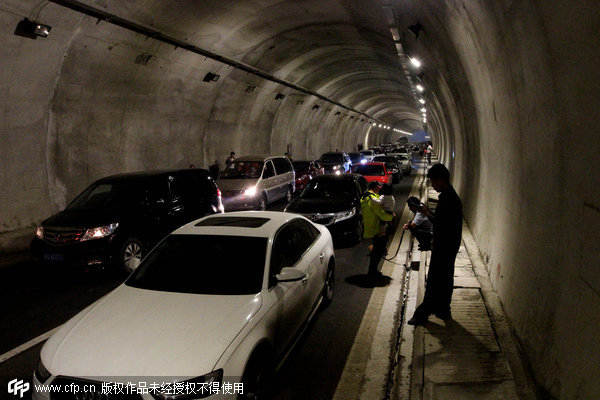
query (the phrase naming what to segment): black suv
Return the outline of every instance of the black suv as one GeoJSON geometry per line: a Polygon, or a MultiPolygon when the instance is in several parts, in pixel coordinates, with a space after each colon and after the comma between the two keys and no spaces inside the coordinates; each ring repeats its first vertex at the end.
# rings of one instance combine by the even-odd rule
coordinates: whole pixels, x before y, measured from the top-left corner
{"type": "Polygon", "coordinates": [[[36,261],[59,265],[79,266],[86,270],[103,268],[109,264],[128,272],[135,269],[145,254],[164,236],[185,223],[206,215],[223,212],[221,194],[216,184],[207,171],[202,169],[186,169],[181,170],[138,172],[109,176],[94,182],[70,203],[65,210],[47,219],[40,224],[31,243],[31,251],[36,261]]]}

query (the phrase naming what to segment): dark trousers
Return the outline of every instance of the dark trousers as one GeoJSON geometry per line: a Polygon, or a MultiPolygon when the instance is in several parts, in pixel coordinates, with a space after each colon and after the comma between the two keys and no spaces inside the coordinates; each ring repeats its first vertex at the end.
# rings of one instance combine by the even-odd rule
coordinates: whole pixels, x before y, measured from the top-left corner
{"type": "Polygon", "coordinates": [[[423,302],[417,308],[414,315],[416,319],[425,319],[431,314],[446,314],[450,313],[450,306],[453,288],[454,264],[458,249],[436,249],[434,245],[432,253],[426,285],[426,289],[423,302]]]}
{"type": "Polygon", "coordinates": [[[411,232],[416,239],[417,239],[418,243],[426,248],[430,248],[431,246],[431,242],[433,234],[429,231],[427,230],[423,230],[419,229],[419,226],[418,226],[414,228],[409,227],[410,232],[411,232]]]}
{"type": "Polygon", "coordinates": [[[378,236],[373,237],[372,242],[373,247],[370,256],[369,269],[368,271],[369,275],[373,275],[377,274],[378,270],[378,265],[386,250],[387,238],[386,236],[378,236]]]}

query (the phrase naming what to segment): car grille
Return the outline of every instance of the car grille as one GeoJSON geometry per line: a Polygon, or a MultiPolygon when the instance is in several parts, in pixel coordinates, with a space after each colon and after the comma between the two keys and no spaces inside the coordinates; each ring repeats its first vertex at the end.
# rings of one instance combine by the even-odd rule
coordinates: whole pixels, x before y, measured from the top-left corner
{"type": "Polygon", "coordinates": [[[303,216],[316,223],[318,223],[322,225],[329,225],[333,223],[334,219],[334,214],[332,213],[324,214],[320,214],[316,213],[318,214],[303,214],[303,216]]]}
{"type": "Polygon", "coordinates": [[[86,230],[82,228],[54,228],[44,227],[44,232],[43,239],[48,242],[52,244],[61,245],[77,242],[81,239],[86,230]]]}
{"type": "Polygon", "coordinates": [[[123,389],[121,393],[115,393],[110,390],[110,386],[103,391],[103,382],[86,380],[59,376],[50,384],[57,388],[60,384],[61,390],[55,390],[50,393],[50,400],[142,400],[142,395],[135,393],[126,393],[135,389],[123,389]],[[94,391],[89,390],[93,385],[94,391]],[[74,390],[75,387],[79,390],[74,390]],[[76,391],[78,393],[72,393],[76,391]]]}

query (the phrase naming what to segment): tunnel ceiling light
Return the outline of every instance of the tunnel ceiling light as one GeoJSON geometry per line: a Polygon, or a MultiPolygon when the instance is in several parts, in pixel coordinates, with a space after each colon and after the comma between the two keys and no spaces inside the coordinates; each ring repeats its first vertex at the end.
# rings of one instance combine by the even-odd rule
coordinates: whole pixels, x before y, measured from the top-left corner
{"type": "Polygon", "coordinates": [[[29,38],[35,40],[39,37],[46,38],[49,34],[51,27],[48,25],[42,24],[36,21],[32,21],[26,18],[25,18],[19,22],[14,32],[15,35],[24,37],[29,38]]]}
{"type": "Polygon", "coordinates": [[[285,95],[281,93],[277,93],[276,97],[275,95],[275,100],[280,100],[285,98],[285,95]]]}
{"type": "Polygon", "coordinates": [[[220,76],[220,75],[209,72],[208,72],[203,79],[204,82],[215,82],[219,80],[220,76]]]}
{"type": "Polygon", "coordinates": [[[419,92],[423,92],[424,91],[424,87],[422,85],[418,84],[417,86],[416,84],[416,88],[419,92]]]}
{"type": "Polygon", "coordinates": [[[410,62],[413,66],[417,68],[421,67],[421,62],[416,58],[412,58],[411,57],[410,62]]]}
{"type": "Polygon", "coordinates": [[[425,104],[426,103],[424,99],[422,98],[420,98],[419,101],[421,104],[425,104]]]}
{"type": "Polygon", "coordinates": [[[424,107],[423,107],[419,110],[424,113],[426,112],[426,108],[424,107]]]}
{"type": "Polygon", "coordinates": [[[381,124],[379,124],[379,128],[380,128],[384,125],[381,124]]]}

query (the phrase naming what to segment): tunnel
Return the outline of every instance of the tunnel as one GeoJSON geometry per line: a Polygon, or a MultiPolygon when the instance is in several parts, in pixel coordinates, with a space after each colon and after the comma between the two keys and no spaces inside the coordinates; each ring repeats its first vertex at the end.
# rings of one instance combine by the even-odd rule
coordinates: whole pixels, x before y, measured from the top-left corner
{"type": "Polygon", "coordinates": [[[0,6],[0,113],[0,236],[27,230],[63,207],[93,180],[112,174],[160,168],[207,167],[223,163],[231,150],[239,154],[290,154],[297,159],[314,159],[325,151],[350,150],[427,134],[440,161],[450,168],[453,185],[463,200],[465,221],[472,231],[491,281],[538,386],[545,398],[584,399],[600,398],[600,349],[597,330],[600,325],[600,189],[598,177],[600,144],[598,102],[600,98],[600,7],[596,1],[472,0],[205,0],[201,1],[3,0],[0,6]]]}

